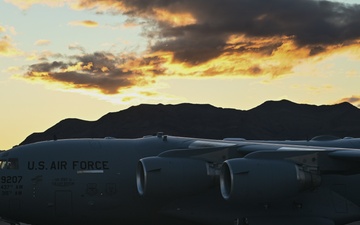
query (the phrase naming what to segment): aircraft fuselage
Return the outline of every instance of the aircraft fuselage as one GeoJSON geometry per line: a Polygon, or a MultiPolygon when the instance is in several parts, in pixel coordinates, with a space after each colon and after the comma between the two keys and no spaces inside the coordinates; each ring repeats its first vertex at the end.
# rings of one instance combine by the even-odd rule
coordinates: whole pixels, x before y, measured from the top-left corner
{"type": "MultiPolygon", "coordinates": [[[[11,223],[22,222],[37,225],[57,224],[61,225],[102,224],[183,224],[183,220],[198,224],[239,225],[286,224],[343,224],[360,219],[360,177],[357,173],[351,174],[333,173],[331,168],[322,170],[330,173],[315,174],[322,177],[320,181],[310,183],[313,187],[303,189],[294,195],[274,199],[268,196],[264,199],[247,202],[240,200],[225,200],[221,194],[217,167],[211,167],[228,159],[236,159],[244,156],[243,149],[247,149],[247,153],[265,150],[278,154],[279,144],[265,143],[253,148],[251,143],[240,144],[231,142],[198,140],[199,139],[162,136],[152,136],[138,139],[88,139],[47,141],[16,147],[0,154],[0,215],[2,219],[11,223]],[[188,187],[186,183],[197,183],[196,179],[182,178],[187,174],[177,173],[179,177],[169,176],[173,182],[180,181],[176,186],[181,186],[180,190],[174,190],[171,184],[167,185],[165,180],[160,180],[153,190],[148,182],[138,180],[148,178],[167,171],[158,167],[150,168],[153,158],[161,154],[165,156],[163,168],[185,171],[196,174],[196,170],[187,170],[186,165],[199,164],[200,170],[204,164],[205,178],[198,177],[202,188],[196,191],[198,185],[190,186],[184,195],[180,192],[188,187]],[[139,159],[150,158],[149,162],[143,161],[148,177],[139,177],[139,159]],[[139,184],[148,185],[147,190],[139,190],[139,184]],[[156,187],[166,187],[165,191],[157,193],[156,187]],[[215,147],[206,153],[208,145],[215,147]],[[147,195],[151,190],[156,196],[147,195]],[[183,151],[176,151],[179,149],[190,149],[183,151]],[[175,193],[174,197],[167,193],[175,193]],[[236,148],[230,147],[237,144],[236,148]]],[[[271,161],[272,165],[291,165],[300,160],[314,159],[321,161],[321,153],[314,157],[310,154],[305,156],[287,156],[286,161],[271,161]]],[[[270,184],[280,180],[269,171],[269,176],[263,176],[266,186],[284,188],[279,184],[270,184]]],[[[282,193],[269,188],[268,193],[282,193]]],[[[347,169],[347,165],[339,163],[339,167],[347,169]]],[[[294,167],[302,170],[303,166],[294,167]]],[[[281,170],[278,177],[283,176],[281,170]]],[[[311,174],[306,170],[303,174],[311,174]]],[[[246,160],[252,160],[250,156],[246,160]]],[[[283,190],[287,190],[286,185],[283,190]]]]}

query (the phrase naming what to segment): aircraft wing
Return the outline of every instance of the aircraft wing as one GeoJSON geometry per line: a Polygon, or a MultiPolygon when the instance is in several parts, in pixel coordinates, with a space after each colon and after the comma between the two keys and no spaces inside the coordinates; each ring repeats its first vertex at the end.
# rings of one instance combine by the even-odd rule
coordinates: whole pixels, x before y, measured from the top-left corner
{"type": "Polygon", "coordinates": [[[252,141],[238,141],[234,142],[222,141],[218,141],[198,140],[191,143],[187,149],[174,149],[163,152],[158,155],[160,157],[189,158],[193,158],[210,162],[220,162],[230,158],[242,157],[249,158],[280,159],[285,159],[291,156],[309,155],[316,154],[327,155],[334,159],[356,161],[360,161],[360,149],[354,149],[326,146],[309,146],[293,145],[286,143],[283,144],[279,143],[268,143],[252,141]]]}
{"type": "Polygon", "coordinates": [[[295,155],[308,154],[311,152],[328,151],[330,150],[319,147],[299,146],[290,146],[282,144],[267,143],[250,141],[220,141],[198,140],[190,144],[188,148],[182,149],[173,149],[160,153],[157,157],[172,158],[190,158],[216,163],[221,163],[226,160],[231,158],[254,157],[262,157],[275,159],[277,158],[281,159],[288,155],[295,155]]]}
{"type": "Polygon", "coordinates": [[[266,143],[249,141],[229,142],[224,142],[220,141],[216,142],[196,141],[188,147],[190,148],[170,150],[162,153],[157,157],[166,158],[171,158],[194,159],[203,161],[210,163],[216,167],[220,168],[224,161],[239,158],[257,160],[278,160],[292,162],[299,166],[303,166],[319,171],[327,173],[339,173],[356,174],[360,173],[360,168],[355,162],[360,162],[360,149],[350,149],[334,147],[308,146],[304,146],[275,143],[266,143]]]}
{"type": "Polygon", "coordinates": [[[335,159],[343,160],[354,161],[359,162],[360,160],[360,149],[354,149],[352,150],[340,150],[334,151],[329,153],[329,156],[335,159]]]}
{"type": "Polygon", "coordinates": [[[239,145],[236,143],[221,142],[211,141],[205,141],[199,140],[201,141],[195,141],[189,145],[189,148],[183,149],[174,149],[166,151],[158,155],[158,157],[173,158],[188,158],[200,160],[208,162],[216,163],[220,163],[229,158],[234,157],[240,157],[239,153],[237,152],[239,145]]]}

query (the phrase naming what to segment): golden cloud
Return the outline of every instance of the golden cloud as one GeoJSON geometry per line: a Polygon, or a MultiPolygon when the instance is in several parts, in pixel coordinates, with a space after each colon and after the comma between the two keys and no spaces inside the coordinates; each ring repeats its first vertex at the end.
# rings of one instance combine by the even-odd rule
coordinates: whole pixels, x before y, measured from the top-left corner
{"type": "Polygon", "coordinates": [[[12,42],[11,38],[8,36],[4,36],[0,38],[0,55],[5,56],[13,56],[21,54],[21,52],[17,49],[15,47],[12,42]]]}
{"type": "MultiPolygon", "coordinates": [[[[91,9],[95,8],[99,11],[106,12],[113,12],[129,14],[138,14],[138,16],[147,19],[151,19],[169,24],[173,26],[184,26],[189,25],[196,24],[196,18],[189,12],[184,11],[180,10],[175,10],[172,12],[169,11],[160,6],[155,6],[150,9],[143,10],[139,10],[137,6],[125,1],[109,0],[99,1],[79,0],[79,3],[73,8],[80,9],[91,9]]],[[[129,23],[132,25],[135,23],[129,23]]]]}
{"type": "MultiPolygon", "coordinates": [[[[215,76],[243,76],[250,77],[267,76],[274,78],[292,73],[294,67],[306,61],[317,61],[337,52],[358,46],[360,37],[357,25],[360,20],[360,8],[347,4],[328,2],[326,7],[320,7],[321,2],[313,0],[300,0],[292,1],[291,7],[284,7],[290,4],[286,1],[275,1],[270,8],[267,0],[238,1],[224,0],[224,4],[219,4],[218,0],[201,0],[197,1],[187,0],[158,1],[152,0],[140,1],[124,0],[79,0],[76,6],[71,2],[76,9],[89,9],[114,15],[123,14],[130,18],[126,21],[134,25],[136,21],[141,21],[140,25],[144,28],[142,34],[151,40],[146,53],[142,56],[126,55],[117,55],[107,52],[86,54],[84,49],[75,46],[71,48],[81,50],[82,56],[67,56],[69,63],[53,61],[31,65],[25,77],[29,79],[61,83],[78,88],[95,89],[107,94],[115,94],[131,87],[149,85],[155,82],[158,76],[190,76],[194,77],[215,76]]],[[[70,25],[93,27],[98,26],[97,22],[89,20],[70,22],[70,25]]],[[[48,1],[28,1],[44,3],[48,1]]]]}
{"type": "MultiPolygon", "coordinates": [[[[311,48],[298,48],[293,39],[288,37],[250,38],[242,35],[238,36],[230,36],[223,49],[218,50],[222,53],[215,58],[196,64],[190,64],[186,61],[182,61],[176,60],[174,52],[157,51],[143,56],[137,56],[133,54],[123,54],[117,55],[107,52],[96,52],[92,54],[86,54],[75,56],[66,56],[67,59],[77,59],[70,63],[59,61],[47,62],[35,64],[29,67],[29,72],[23,77],[30,80],[43,81],[62,84],[68,87],[76,88],[97,90],[104,94],[109,94],[113,95],[122,92],[127,89],[135,87],[140,87],[154,84],[158,77],[174,77],[178,76],[197,77],[210,77],[214,76],[223,77],[233,77],[237,76],[250,77],[268,76],[273,78],[292,73],[292,69],[301,62],[308,61],[315,61],[327,56],[328,52],[326,51],[315,56],[310,56],[311,48]]],[[[327,50],[330,52],[340,51],[344,48],[335,48],[327,50]]],[[[331,89],[331,86],[325,86],[321,89],[331,89]]],[[[317,89],[312,91],[321,91],[317,89]]]]}
{"type": "Polygon", "coordinates": [[[96,7],[97,11],[107,12],[106,11],[114,12],[114,10],[124,12],[127,8],[121,1],[111,0],[94,1],[88,0],[78,0],[77,3],[73,4],[72,3],[72,8],[77,10],[90,9],[95,9],[96,7]]]}
{"type": "Polygon", "coordinates": [[[74,26],[78,26],[93,27],[97,27],[99,24],[97,22],[89,20],[85,20],[83,21],[73,21],[69,23],[70,25],[74,26]]]}
{"type": "Polygon", "coordinates": [[[154,12],[156,20],[163,22],[165,22],[170,24],[173,26],[184,26],[189,25],[196,24],[196,18],[195,18],[189,13],[172,13],[167,11],[163,9],[156,9],[155,7],[154,12]]]}
{"type": "Polygon", "coordinates": [[[104,94],[115,94],[134,86],[143,86],[153,82],[156,75],[161,73],[157,67],[153,63],[156,59],[149,57],[140,59],[136,59],[130,56],[116,56],[110,53],[102,52],[97,52],[95,53],[69,57],[77,60],[71,63],[59,61],[53,61],[52,63],[46,62],[31,65],[28,72],[23,77],[23,78],[34,81],[44,81],[50,83],[58,83],[68,87],[75,88],[88,89],[97,90],[104,94]]]}

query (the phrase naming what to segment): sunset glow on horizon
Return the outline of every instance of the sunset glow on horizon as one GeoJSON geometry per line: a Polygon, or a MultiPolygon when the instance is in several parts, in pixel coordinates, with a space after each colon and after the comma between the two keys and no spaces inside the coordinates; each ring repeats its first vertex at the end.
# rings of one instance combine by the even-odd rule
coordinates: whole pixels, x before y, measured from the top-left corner
{"type": "Polygon", "coordinates": [[[299,103],[322,105],[347,101],[360,108],[360,34],[358,27],[360,23],[360,3],[355,0],[322,1],[318,0],[295,0],[291,1],[275,0],[230,1],[226,0],[139,1],[123,0],[1,0],[0,5],[0,94],[1,98],[0,149],[7,149],[19,143],[33,132],[41,132],[65,118],[77,118],[87,120],[96,120],[108,112],[122,110],[131,106],[146,103],[150,104],[205,103],[220,107],[246,110],[255,107],[265,101],[285,99],[299,103]]]}

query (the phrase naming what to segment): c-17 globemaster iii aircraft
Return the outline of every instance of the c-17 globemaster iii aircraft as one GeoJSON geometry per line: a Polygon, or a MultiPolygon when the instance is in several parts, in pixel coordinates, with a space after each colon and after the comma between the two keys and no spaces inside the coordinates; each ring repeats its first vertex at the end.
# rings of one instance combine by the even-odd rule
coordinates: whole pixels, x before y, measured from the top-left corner
{"type": "Polygon", "coordinates": [[[335,139],[318,138],[308,141],[252,141],[236,138],[229,138],[222,140],[210,140],[169,136],[159,132],[158,134],[137,139],[117,139],[113,138],[93,139],[51,140],[17,147],[0,153],[0,219],[10,224],[26,223],[36,225],[77,225],[106,224],[143,225],[147,224],[162,225],[193,224],[222,225],[338,225],[360,220],[360,139],[355,138],[335,139]]]}

